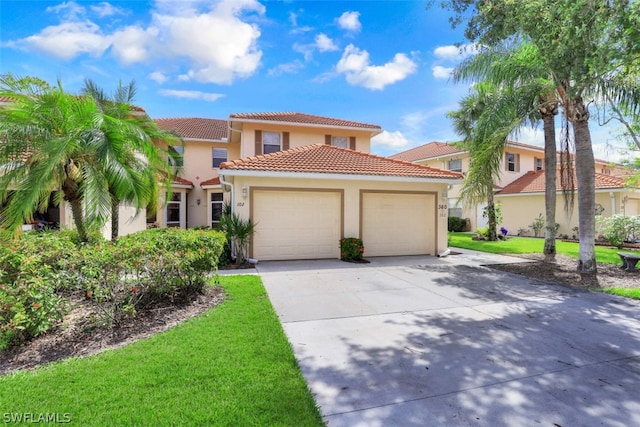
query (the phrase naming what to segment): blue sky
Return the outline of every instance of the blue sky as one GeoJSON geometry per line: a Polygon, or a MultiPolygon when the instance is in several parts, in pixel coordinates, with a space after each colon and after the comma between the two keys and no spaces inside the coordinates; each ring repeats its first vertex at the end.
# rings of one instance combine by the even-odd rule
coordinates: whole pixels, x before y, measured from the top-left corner
{"type": "MultiPolygon", "coordinates": [[[[449,71],[465,57],[453,43],[464,42],[461,31],[450,29],[447,12],[435,7],[426,10],[424,1],[269,1],[247,0],[62,1],[2,0],[0,4],[0,73],[10,72],[18,76],[34,75],[52,83],[60,78],[67,91],[78,92],[88,77],[110,93],[120,80],[126,83],[135,79],[138,90],[136,101],[153,118],[184,117],[226,118],[232,113],[293,111],[381,125],[385,132],[372,140],[372,153],[388,155],[432,141],[450,142],[458,139],[446,115],[468,91],[468,85],[449,82],[449,71]]],[[[594,124],[592,128],[595,156],[613,161],[621,158],[610,129],[600,128],[594,124]]],[[[543,145],[541,132],[526,129],[515,140],[536,145],[543,145]]]]}

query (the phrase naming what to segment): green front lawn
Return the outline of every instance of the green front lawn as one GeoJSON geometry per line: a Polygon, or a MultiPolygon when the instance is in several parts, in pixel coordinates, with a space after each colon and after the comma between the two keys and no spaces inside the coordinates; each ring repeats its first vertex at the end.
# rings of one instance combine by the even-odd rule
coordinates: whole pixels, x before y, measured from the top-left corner
{"type": "MultiPolygon", "coordinates": [[[[540,238],[520,237],[510,237],[505,241],[478,241],[470,239],[473,234],[467,233],[461,233],[449,232],[449,246],[462,248],[492,253],[505,254],[515,254],[542,253],[544,246],[544,239],[540,238]]],[[[600,246],[595,247],[597,263],[614,264],[619,265],[621,261],[617,254],[620,250],[615,248],[600,246]]],[[[556,253],[572,257],[578,260],[579,252],[579,244],[575,242],[568,242],[556,240],[556,253]]],[[[625,249],[624,252],[639,252],[625,249]]]]}
{"type": "Polygon", "coordinates": [[[81,359],[72,359],[30,372],[22,372],[0,378],[0,398],[4,419],[26,414],[33,419],[53,414],[60,420],[70,420],[72,425],[126,425],[149,426],[167,425],[256,426],[322,426],[321,417],[299,369],[289,344],[259,278],[254,275],[219,277],[228,297],[221,305],[168,331],[116,350],[81,359]]]}

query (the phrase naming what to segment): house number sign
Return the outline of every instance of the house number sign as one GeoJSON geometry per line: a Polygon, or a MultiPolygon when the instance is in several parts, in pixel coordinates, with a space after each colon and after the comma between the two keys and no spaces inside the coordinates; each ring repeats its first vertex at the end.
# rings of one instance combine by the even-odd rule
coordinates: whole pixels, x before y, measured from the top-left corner
{"type": "Polygon", "coordinates": [[[438,205],[439,215],[441,217],[447,217],[448,215],[448,205],[444,204],[440,204],[438,205]]]}

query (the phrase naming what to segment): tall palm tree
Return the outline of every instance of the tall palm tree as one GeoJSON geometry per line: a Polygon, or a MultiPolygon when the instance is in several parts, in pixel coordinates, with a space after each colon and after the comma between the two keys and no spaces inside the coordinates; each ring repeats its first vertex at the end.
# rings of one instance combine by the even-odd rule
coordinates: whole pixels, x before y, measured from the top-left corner
{"type": "Polygon", "coordinates": [[[521,118],[518,113],[516,100],[518,95],[487,82],[482,82],[472,87],[472,92],[460,101],[460,108],[456,111],[449,113],[449,117],[453,120],[454,130],[464,138],[463,143],[470,155],[471,160],[469,169],[460,194],[463,204],[470,206],[486,199],[490,240],[497,240],[497,228],[496,211],[494,199],[494,179],[499,176],[507,137],[521,122],[521,118]]]}
{"type": "Polygon", "coordinates": [[[82,241],[88,241],[87,227],[92,224],[84,219],[84,204],[100,209],[109,201],[103,196],[106,185],[101,165],[97,159],[97,151],[103,137],[102,129],[103,115],[92,98],[75,96],[66,92],[59,81],[53,88],[34,78],[16,78],[8,74],[0,77],[0,95],[12,101],[0,108],[0,201],[6,205],[0,215],[0,227],[19,233],[24,222],[32,220],[35,212],[47,208],[52,193],[56,194],[55,204],[65,200],[70,204],[75,226],[82,241]]]}
{"type": "Polygon", "coordinates": [[[120,81],[115,93],[110,97],[91,80],[86,79],[83,93],[94,98],[105,117],[102,126],[104,139],[98,153],[108,184],[110,199],[111,237],[115,242],[119,235],[119,207],[122,201],[130,203],[139,211],[147,206],[156,207],[159,188],[159,181],[163,179],[170,192],[170,181],[176,170],[168,160],[174,151],[165,150],[155,142],[161,141],[170,145],[183,144],[175,134],[161,130],[146,114],[134,111],[133,107],[136,91],[134,80],[124,87],[120,81]]]}
{"type": "Polygon", "coordinates": [[[545,170],[545,242],[543,252],[547,261],[554,261],[556,252],[555,233],[557,154],[555,132],[555,117],[558,113],[558,100],[555,93],[555,86],[546,65],[535,46],[527,42],[517,42],[518,43],[501,44],[485,50],[463,62],[454,72],[454,80],[490,81],[494,85],[510,87],[517,90],[522,96],[517,102],[521,103],[519,109],[526,117],[522,118],[523,122],[535,126],[540,118],[543,123],[545,146],[544,166],[545,170]]]}

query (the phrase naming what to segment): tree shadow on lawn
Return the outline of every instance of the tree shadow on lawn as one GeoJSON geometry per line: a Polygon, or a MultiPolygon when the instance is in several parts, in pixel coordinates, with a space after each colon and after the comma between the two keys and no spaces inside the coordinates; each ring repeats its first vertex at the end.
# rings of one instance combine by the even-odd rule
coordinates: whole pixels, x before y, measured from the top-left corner
{"type": "Polygon", "coordinates": [[[640,321],[637,314],[640,303],[606,295],[553,286],[532,286],[520,276],[492,272],[482,268],[418,267],[435,273],[432,290],[446,294],[458,289],[458,295],[479,300],[476,304],[434,310],[317,321],[317,335],[330,334],[330,322],[341,322],[338,335],[304,343],[304,337],[293,339],[300,365],[325,418],[331,426],[361,425],[533,425],[640,425],[640,321]]]}

